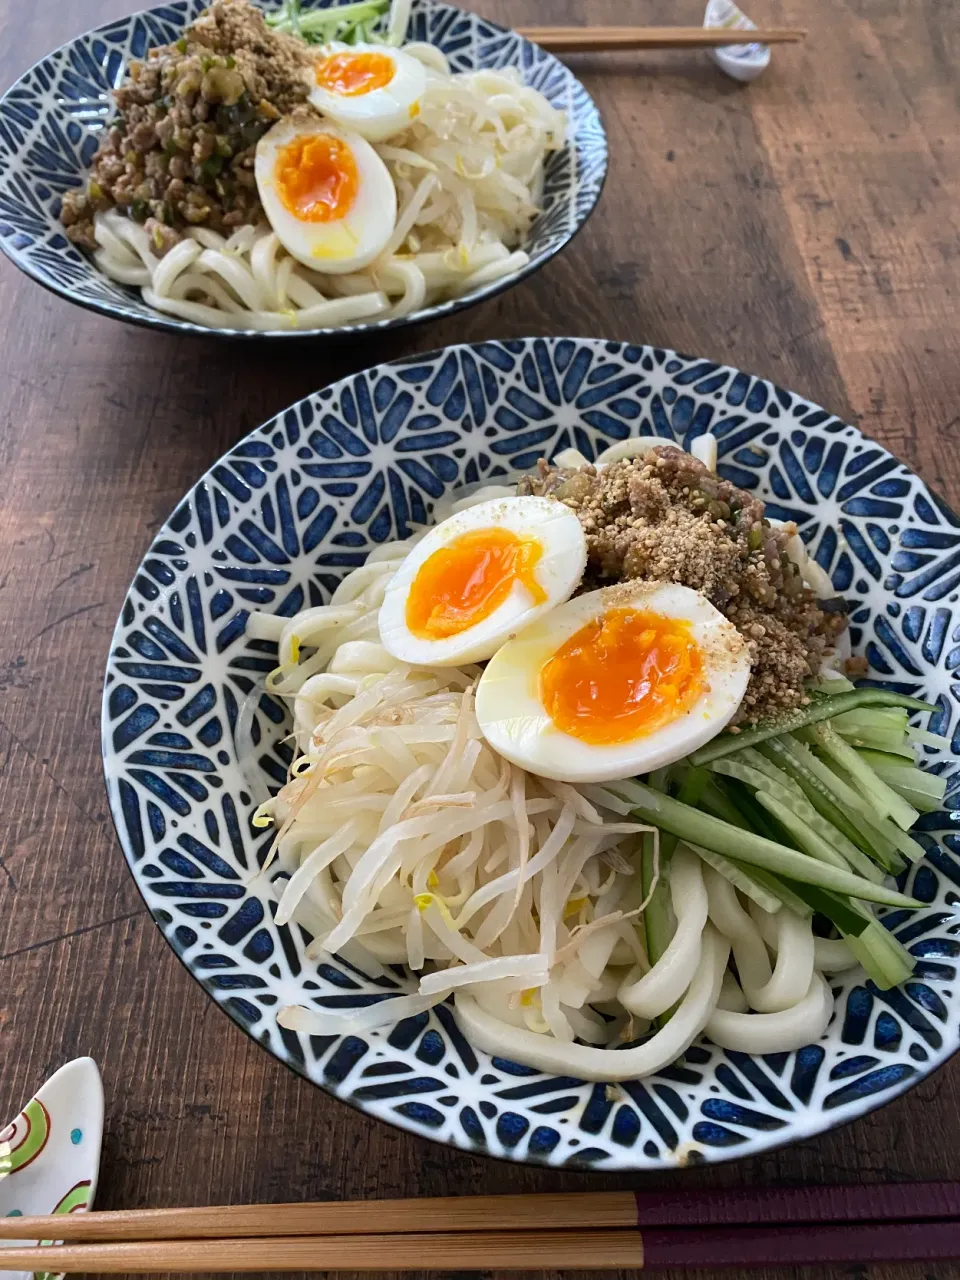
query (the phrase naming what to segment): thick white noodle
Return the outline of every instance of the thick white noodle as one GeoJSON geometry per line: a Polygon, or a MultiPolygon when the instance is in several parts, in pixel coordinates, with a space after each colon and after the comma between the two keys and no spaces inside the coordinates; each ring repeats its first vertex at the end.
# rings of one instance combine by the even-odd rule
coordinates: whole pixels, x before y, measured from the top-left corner
{"type": "Polygon", "coordinates": [[[620,989],[617,999],[629,1012],[651,1019],[666,1011],[679,999],[689,986],[701,962],[701,946],[708,913],[708,901],[699,859],[680,844],[673,854],[670,870],[671,901],[677,920],[676,931],[661,959],[637,981],[625,983],[620,989]]]}
{"type": "MultiPolygon", "coordinates": [[[[856,967],[859,962],[844,939],[827,939],[814,937],[814,968],[823,973],[838,973],[856,967]]],[[[774,919],[769,913],[764,912],[757,915],[754,920],[764,940],[773,950],[776,946],[776,933],[774,919]]]]}
{"type": "MultiPolygon", "coordinates": [[[[417,988],[359,1011],[284,1008],[277,1019],[285,1027],[317,1035],[369,1031],[452,998],[456,1019],[474,1047],[550,1071],[604,1082],[645,1076],[675,1060],[703,1030],[719,1046],[757,1053],[788,1051],[817,1040],[830,1020],[834,999],[821,974],[856,963],[846,943],[814,938],[811,921],[782,905],[774,914],[764,910],[680,842],[665,870],[675,921],[673,938],[652,968],[635,918],[643,909],[641,882],[624,841],[642,829],[619,799],[603,787],[581,788],[538,778],[497,757],[482,737],[472,703],[478,668],[412,668],[396,662],[380,642],[377,617],[386,587],[417,537],[383,545],[341,582],[329,602],[286,620],[251,619],[251,635],[278,641],[280,663],[266,687],[293,699],[298,758],[280,795],[262,808],[277,823],[276,855],[289,880],[277,880],[279,924],[294,918],[314,934],[308,958],[338,954],[376,974],[378,964],[407,964],[417,988]],[[628,1050],[615,1045],[649,1036],[628,1050]],[[732,947],[737,976],[726,969],[732,947]],[[652,1023],[672,1009],[659,1031],[652,1023]]],[[[509,490],[482,485],[438,507],[437,519],[509,490]]]]}
{"type": "Polygon", "coordinates": [[[704,931],[702,962],[681,1004],[663,1029],[641,1045],[618,1051],[559,1041],[509,1024],[491,1015],[467,992],[458,996],[454,1008],[459,1027],[472,1046],[489,1053],[523,1062],[543,1071],[598,1081],[614,1082],[648,1075],[671,1063],[688,1048],[704,1028],[717,1003],[729,953],[729,944],[708,924],[704,931]]]}
{"type": "Polygon", "coordinates": [[[752,1009],[762,1013],[783,1011],[798,1003],[807,993],[814,968],[815,948],[810,919],[803,919],[784,907],[773,916],[752,902],[749,916],[741,906],[735,889],[726,879],[710,867],[704,867],[711,921],[731,942],[741,987],[752,1009]],[[772,970],[763,934],[776,952],[776,966],[772,970]],[[765,928],[762,932],[756,921],[765,920],[765,928]]]}
{"type": "MultiPolygon", "coordinates": [[[[471,701],[476,668],[413,669],[397,664],[379,642],[376,611],[410,543],[380,547],[367,564],[344,579],[328,605],[311,608],[280,624],[253,621],[252,633],[277,639],[281,665],[268,681],[268,690],[294,698],[296,742],[304,753],[291,770],[291,781],[273,804],[278,862],[291,877],[280,889],[279,921],[296,918],[316,935],[310,955],[359,947],[386,962],[403,961],[422,976],[416,998],[433,1004],[453,991],[487,993],[500,1014],[522,993],[520,1023],[571,1044],[576,1036],[602,1046],[618,1031],[590,1009],[590,1002],[612,998],[623,973],[608,971],[629,914],[640,904],[625,888],[635,871],[614,849],[623,836],[642,830],[640,824],[608,819],[570,785],[543,782],[497,758],[482,739],[471,701]]],[[[308,1025],[333,1030],[357,1024],[336,1011],[315,1010],[308,1025]]],[[[398,1016],[395,1002],[388,1001],[362,1018],[369,1029],[398,1016]]],[[[457,501],[460,509],[492,496],[488,485],[457,501]]],[[[633,960],[636,934],[619,963],[633,960]]],[[[305,1015],[284,1014],[299,1025],[305,1015]]]]}
{"type": "Polygon", "coordinates": [[[792,1051],[816,1042],[828,1026],[834,1007],[833,997],[824,979],[815,973],[803,1000],[788,1009],[775,1013],[744,1013],[716,1008],[705,1025],[705,1034],[721,1048],[755,1054],[764,1054],[792,1051]]]}

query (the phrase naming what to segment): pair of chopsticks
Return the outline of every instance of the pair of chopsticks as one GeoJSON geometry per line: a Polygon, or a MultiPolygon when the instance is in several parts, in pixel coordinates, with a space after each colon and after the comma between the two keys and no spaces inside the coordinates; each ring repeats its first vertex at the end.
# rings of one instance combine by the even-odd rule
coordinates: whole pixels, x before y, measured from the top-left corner
{"type": "Polygon", "coordinates": [[[754,44],[796,43],[806,38],[806,31],[802,29],[755,29],[749,30],[693,27],[559,27],[519,28],[519,34],[548,50],[559,53],[646,49],[674,49],[754,44]]]}
{"type": "Polygon", "coordinates": [[[568,1193],[123,1211],[0,1220],[0,1240],[71,1238],[69,1245],[0,1248],[0,1269],[56,1272],[131,1273],[318,1270],[322,1271],[595,1270],[622,1268],[731,1268],[960,1259],[960,1182],[858,1187],[767,1188],[762,1190],[568,1193]]]}

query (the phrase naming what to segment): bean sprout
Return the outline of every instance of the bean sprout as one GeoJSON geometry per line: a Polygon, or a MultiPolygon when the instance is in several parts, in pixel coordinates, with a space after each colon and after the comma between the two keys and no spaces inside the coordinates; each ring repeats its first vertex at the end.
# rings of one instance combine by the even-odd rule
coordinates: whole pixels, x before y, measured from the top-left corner
{"type": "MultiPolygon", "coordinates": [[[[610,791],[541,779],[500,758],[481,736],[472,698],[479,667],[411,667],[395,661],[379,641],[378,612],[386,587],[419,536],[383,545],[342,581],[329,602],[282,621],[253,615],[250,634],[278,643],[279,663],[266,688],[292,700],[297,756],[284,789],[257,812],[276,825],[278,924],[296,920],[315,936],[307,955],[314,960],[336,952],[373,975],[385,964],[407,966],[408,990],[358,1010],[327,1008],[319,994],[310,1008],[283,1008],[277,1020],[291,1030],[323,1035],[369,1032],[451,999],[457,1022],[475,1048],[552,1072],[611,1082],[651,1074],[678,1058],[701,1032],[724,1048],[756,1053],[788,1051],[819,1038],[833,1013],[833,996],[822,975],[856,963],[846,942],[814,937],[811,919],[765,893],[768,911],[682,842],[654,875],[666,877],[674,925],[672,939],[653,964],[647,954],[644,930],[636,927],[654,889],[644,899],[634,846],[644,829],[610,791]]],[[[482,485],[437,508],[438,519],[511,490],[482,485]]]]}

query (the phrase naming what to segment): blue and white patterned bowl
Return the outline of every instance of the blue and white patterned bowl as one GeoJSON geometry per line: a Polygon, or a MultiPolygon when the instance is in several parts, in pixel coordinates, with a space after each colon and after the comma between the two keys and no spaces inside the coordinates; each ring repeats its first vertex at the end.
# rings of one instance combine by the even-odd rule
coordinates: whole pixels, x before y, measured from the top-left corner
{"type": "MultiPolygon", "coordinates": [[[[451,348],[368,370],[303,400],[238,443],[190,492],[152,543],[127,597],[109,656],[103,706],[103,751],[111,807],[132,873],[165,937],[204,988],[251,1036],[306,1078],[388,1122],[459,1147],[525,1161],[615,1169],[663,1167],[754,1153],[829,1128],[890,1100],[940,1064],[958,1047],[957,893],[960,888],[960,812],[939,813],[920,823],[928,856],[909,876],[923,911],[886,913],[885,922],[918,959],[915,976],[901,991],[881,992],[855,972],[837,984],[837,1013],[822,1040],[795,1053],[753,1057],[697,1043],[677,1066],[614,1088],[554,1077],[476,1052],[460,1036],[447,1005],[364,1038],[313,1038],[277,1029],[274,1011],[289,1003],[354,1008],[403,988],[404,979],[372,981],[345,963],[307,963],[300,929],[276,927],[270,885],[258,869],[270,838],[249,826],[256,795],[232,744],[238,709],[257,679],[274,665],[275,648],[244,636],[250,608],[286,614],[325,600],[340,578],[381,541],[405,535],[449,491],[478,479],[511,478],[571,443],[589,457],[615,439],[650,433],[686,444],[709,428],[718,438],[721,474],[764,497],[772,514],[796,520],[811,551],[852,605],[853,644],[870,659],[873,679],[938,702],[932,726],[958,743],[960,523],[904,465],[830,413],[757,377],[662,350],[587,339],[529,340],[451,348]]],[[[280,784],[289,759],[285,708],[263,696],[255,727],[259,761],[245,764],[255,783],[280,784]]],[[[955,776],[952,751],[928,763],[955,776]]]]}
{"type": "MultiPolygon", "coordinates": [[[[89,257],[68,241],[58,220],[62,196],[66,190],[83,184],[102,130],[112,114],[111,90],[122,82],[129,59],[143,57],[150,47],[172,42],[210,0],[177,0],[169,5],[140,12],[79,36],[36,64],[0,100],[0,249],[26,274],[69,301],[117,319],[158,329],[244,339],[305,337],[391,329],[449,315],[506,290],[544,264],[567,245],[595,208],[607,172],[607,142],[599,114],[589,94],[566,66],[534,44],[488,20],[436,0],[414,0],[409,38],[434,43],[446,54],[454,70],[516,66],[524,80],[569,114],[566,148],[548,157],[541,210],[522,246],[531,259],[520,271],[461,297],[400,317],[329,329],[262,332],[212,329],[159,313],[143,302],[138,291],[106,279],[89,257]]],[[[303,9],[325,8],[339,0],[304,0],[303,9]]],[[[257,0],[265,10],[279,7],[279,0],[257,0]]]]}

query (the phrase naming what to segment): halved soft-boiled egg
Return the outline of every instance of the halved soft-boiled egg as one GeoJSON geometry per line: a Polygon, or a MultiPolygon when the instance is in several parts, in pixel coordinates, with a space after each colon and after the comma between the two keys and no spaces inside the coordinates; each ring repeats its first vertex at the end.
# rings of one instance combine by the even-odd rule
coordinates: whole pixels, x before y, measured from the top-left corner
{"type": "Polygon", "coordinates": [[[393,232],[396,220],[397,202],[395,185],[383,161],[363,138],[303,113],[279,121],[256,145],[255,174],[258,192],[270,225],[289,254],[319,272],[346,273],[365,267],[382,252],[393,232]]]}
{"type": "Polygon", "coordinates": [[[680,585],[637,581],[580,595],[547,614],[498,650],[484,671],[477,688],[476,711],[482,732],[491,746],[508,760],[540,776],[571,782],[598,782],[625,778],[664,766],[702,746],[728,723],[744,696],[751,671],[747,645],[735,627],[699,593],[680,585]]]}
{"type": "Polygon", "coordinates": [[[331,43],[323,47],[313,67],[313,85],[308,99],[322,114],[352,129],[370,141],[380,141],[409,127],[418,114],[427,81],[425,66],[411,55],[386,46],[362,44],[350,45],[331,43]]]}
{"type": "Polygon", "coordinates": [[[397,660],[415,665],[447,666],[487,659],[512,635],[570,597],[580,581],[586,562],[586,541],[580,522],[571,509],[549,498],[527,496],[494,499],[456,513],[432,529],[409,553],[389,584],[378,618],[382,643],[397,660]]]}

